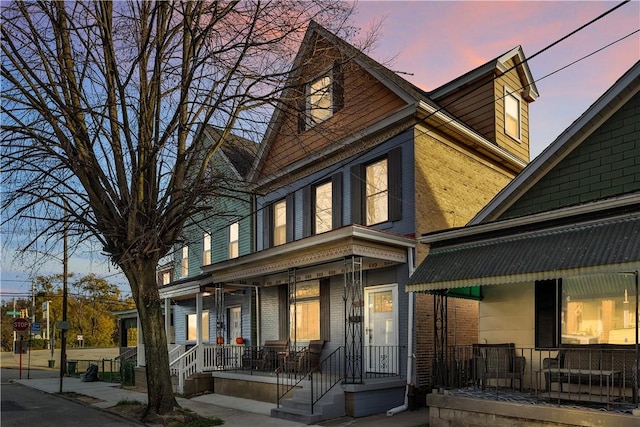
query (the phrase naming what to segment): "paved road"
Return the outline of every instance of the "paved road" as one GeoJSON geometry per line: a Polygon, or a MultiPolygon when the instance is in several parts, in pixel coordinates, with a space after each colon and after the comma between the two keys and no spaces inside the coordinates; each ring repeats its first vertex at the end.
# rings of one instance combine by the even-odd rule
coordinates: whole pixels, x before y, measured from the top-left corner
{"type": "Polygon", "coordinates": [[[84,427],[88,426],[113,427],[126,427],[133,426],[140,427],[142,424],[122,418],[114,414],[82,404],[77,403],[58,395],[45,393],[35,389],[18,384],[5,382],[3,374],[1,403],[0,422],[3,427],[84,427]]]}

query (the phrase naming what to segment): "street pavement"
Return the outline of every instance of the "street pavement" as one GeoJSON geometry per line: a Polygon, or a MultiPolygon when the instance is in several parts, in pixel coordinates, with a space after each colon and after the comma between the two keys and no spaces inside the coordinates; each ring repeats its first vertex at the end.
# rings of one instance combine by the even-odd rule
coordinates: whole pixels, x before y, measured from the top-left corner
{"type": "MultiPolygon", "coordinates": [[[[306,425],[300,423],[269,417],[274,404],[212,393],[189,398],[177,398],[180,405],[204,417],[216,417],[225,421],[225,425],[238,426],[292,427],[306,425]]],[[[2,382],[5,383],[7,377],[12,377],[14,382],[49,393],[58,393],[60,389],[59,370],[46,368],[50,355],[37,354],[39,351],[32,351],[29,378],[25,375],[23,364],[22,379],[18,379],[17,372],[16,355],[1,353],[0,364],[2,368],[2,382]],[[13,372],[5,369],[12,368],[13,372]]],[[[135,389],[123,388],[120,384],[100,381],[92,382],[82,382],[78,376],[64,377],[62,381],[63,393],[73,392],[98,399],[90,406],[103,409],[111,407],[122,401],[134,401],[147,402],[147,393],[135,389]]],[[[406,427],[426,426],[428,421],[428,411],[426,407],[416,411],[404,411],[392,416],[384,414],[359,418],[345,417],[320,423],[318,425],[335,427],[348,426],[383,426],[406,427]]],[[[109,358],[107,349],[72,349],[67,352],[67,359],[88,360],[100,360],[102,354],[108,355],[102,358],[109,358]]]]}

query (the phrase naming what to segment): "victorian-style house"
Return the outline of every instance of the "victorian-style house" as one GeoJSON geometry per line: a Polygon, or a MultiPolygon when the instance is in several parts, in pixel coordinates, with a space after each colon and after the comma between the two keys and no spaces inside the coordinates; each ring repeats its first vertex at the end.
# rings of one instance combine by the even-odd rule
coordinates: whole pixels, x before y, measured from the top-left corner
{"type": "MultiPolygon", "coordinates": [[[[275,416],[312,422],[345,414],[356,416],[405,409],[408,389],[430,387],[434,343],[438,338],[428,321],[438,309],[430,295],[405,292],[410,275],[427,253],[415,239],[424,233],[464,225],[529,163],[529,104],[539,96],[522,50],[519,46],[430,92],[422,90],[317,24],[311,23],[294,63],[288,84],[245,179],[253,195],[250,215],[240,220],[237,230],[228,224],[218,246],[204,231],[196,232],[176,252],[175,267],[185,271],[159,290],[173,310],[175,331],[174,368],[183,388],[191,375],[205,373],[214,392],[273,402],[275,416]],[[231,253],[234,242],[240,242],[240,251],[231,253]]],[[[457,328],[450,338],[464,344],[477,337],[477,302],[463,300],[448,307],[456,313],[457,328]]]]}

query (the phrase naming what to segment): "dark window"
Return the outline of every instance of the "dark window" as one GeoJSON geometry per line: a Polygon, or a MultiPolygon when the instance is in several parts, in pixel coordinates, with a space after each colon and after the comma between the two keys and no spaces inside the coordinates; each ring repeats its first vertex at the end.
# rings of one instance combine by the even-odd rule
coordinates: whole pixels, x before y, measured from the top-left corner
{"type": "Polygon", "coordinates": [[[535,344],[536,348],[551,348],[558,347],[560,342],[561,320],[561,315],[562,303],[561,299],[562,291],[562,284],[560,279],[556,280],[550,280],[536,281],[535,286],[535,344]]]}

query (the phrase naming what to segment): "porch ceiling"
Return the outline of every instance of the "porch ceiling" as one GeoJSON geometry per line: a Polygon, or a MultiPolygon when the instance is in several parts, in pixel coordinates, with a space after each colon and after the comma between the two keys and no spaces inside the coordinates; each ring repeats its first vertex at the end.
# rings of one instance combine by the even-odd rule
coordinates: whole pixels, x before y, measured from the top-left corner
{"type": "Polygon", "coordinates": [[[363,270],[381,268],[407,262],[407,248],[415,247],[415,239],[409,238],[354,225],[342,228],[258,252],[203,268],[206,272],[212,273],[215,283],[230,283],[263,286],[270,286],[288,282],[288,271],[295,268],[297,281],[311,280],[345,273],[345,257],[356,256],[363,258],[363,270]]]}
{"type": "Polygon", "coordinates": [[[519,233],[513,233],[499,237],[452,245],[434,246],[409,280],[406,291],[427,291],[485,285],[529,282],[541,280],[600,274],[634,272],[640,270],[640,217],[637,214],[600,221],[519,233]]]}

